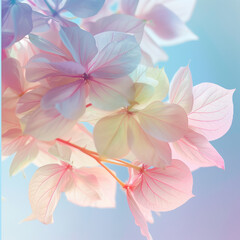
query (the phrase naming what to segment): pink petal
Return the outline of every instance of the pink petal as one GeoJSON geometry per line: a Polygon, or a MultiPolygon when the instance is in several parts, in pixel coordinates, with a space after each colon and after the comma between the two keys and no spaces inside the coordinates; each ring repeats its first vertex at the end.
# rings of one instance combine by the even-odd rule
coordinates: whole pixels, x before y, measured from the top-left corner
{"type": "Polygon", "coordinates": [[[28,92],[27,92],[19,98],[16,108],[16,112],[18,115],[22,115],[26,114],[29,111],[33,110],[40,106],[40,103],[43,95],[45,95],[49,90],[48,88],[42,87],[39,86],[39,87],[28,92]]]}
{"type": "Polygon", "coordinates": [[[137,113],[137,116],[139,119],[141,127],[145,130],[146,133],[159,140],[168,142],[175,141],[179,139],[184,136],[188,129],[187,116],[184,110],[179,106],[175,104],[163,103],[159,101],[156,101],[137,113]]]}
{"type": "Polygon", "coordinates": [[[136,225],[139,226],[142,234],[144,236],[149,240],[152,240],[152,238],[149,232],[145,215],[143,209],[145,208],[141,206],[136,202],[136,201],[131,191],[129,190],[127,190],[127,199],[129,207],[134,217],[136,225]]]}
{"type": "Polygon", "coordinates": [[[168,165],[170,165],[171,159],[171,150],[168,143],[163,142],[156,139],[146,134],[140,126],[139,124],[133,117],[129,116],[128,121],[128,141],[129,147],[134,154],[135,154],[137,158],[140,162],[151,166],[160,167],[164,167],[168,165]]]}
{"type": "Polygon", "coordinates": [[[191,31],[185,24],[185,23],[180,20],[174,13],[167,8],[161,4],[157,4],[159,5],[155,5],[152,9],[142,16],[142,18],[149,20],[148,21],[145,28],[146,33],[160,46],[168,46],[182,43],[188,41],[193,40],[197,40],[197,36],[193,33],[191,31]]]}
{"type": "Polygon", "coordinates": [[[128,126],[127,119],[127,115],[124,113],[116,113],[116,114],[108,116],[103,118],[99,121],[96,124],[93,132],[94,140],[96,147],[97,150],[100,155],[112,158],[121,157],[123,157],[128,153],[129,149],[127,139],[127,130],[128,126]]]}
{"type": "Polygon", "coordinates": [[[157,2],[159,2],[161,3],[168,8],[173,12],[184,22],[188,21],[191,17],[195,6],[196,4],[196,0],[180,0],[182,1],[176,0],[172,0],[164,1],[166,0],[161,0],[157,2]]]}
{"type": "Polygon", "coordinates": [[[69,131],[73,128],[77,121],[75,120],[70,120],[63,117],[57,110],[53,109],[44,110],[40,108],[37,108],[37,109],[25,117],[25,120],[23,119],[26,125],[26,127],[24,130],[24,134],[32,136],[40,140],[46,141],[50,141],[63,136],[69,131]]]}
{"type": "Polygon", "coordinates": [[[181,67],[174,76],[171,83],[170,87],[169,100],[170,103],[174,103],[179,105],[185,109],[186,113],[187,113],[191,112],[193,104],[193,88],[191,72],[190,71],[189,66],[185,67],[181,67]]]}
{"type": "Polygon", "coordinates": [[[217,139],[223,136],[229,129],[231,127],[233,115],[233,106],[232,97],[235,90],[229,90],[221,87],[215,84],[209,83],[203,83],[198,85],[193,88],[194,103],[192,111],[189,115],[189,124],[193,130],[205,136],[209,141],[217,139]]]}
{"type": "Polygon", "coordinates": [[[180,206],[193,197],[192,192],[192,187],[193,181],[191,173],[189,169],[185,164],[178,160],[173,160],[171,166],[167,166],[165,169],[157,168],[152,168],[148,169],[143,166],[142,172],[138,173],[141,177],[141,181],[137,180],[137,185],[133,189],[133,193],[136,200],[139,204],[149,209],[156,211],[169,211],[174,209],[180,206]]]}
{"type": "Polygon", "coordinates": [[[64,61],[64,58],[60,56],[51,54],[39,54],[31,58],[27,64],[26,69],[26,77],[27,81],[32,82],[40,81],[50,77],[57,76],[59,76],[60,75],[57,69],[56,69],[52,66],[49,64],[52,63],[60,62],[64,61]]]}
{"type": "Polygon", "coordinates": [[[176,142],[172,143],[171,144],[172,149],[174,158],[177,157],[183,161],[191,170],[194,170],[200,167],[205,167],[216,166],[220,168],[224,169],[224,161],[220,154],[216,151],[216,150],[208,141],[205,137],[191,130],[189,130],[189,132],[181,139],[176,142]]]}
{"type": "Polygon", "coordinates": [[[32,140],[32,141],[28,143],[20,149],[17,152],[12,161],[9,172],[10,172],[10,176],[12,176],[16,174],[20,171],[27,167],[30,163],[32,163],[37,156],[38,152],[38,147],[36,141],[32,140]]]}
{"type": "Polygon", "coordinates": [[[75,204],[83,206],[88,206],[99,200],[100,200],[100,198],[99,194],[96,189],[98,188],[98,182],[96,176],[83,169],[79,169],[81,170],[73,170],[71,173],[71,180],[69,184],[67,186],[65,194],[66,194],[67,199],[75,204]]]}
{"type": "Polygon", "coordinates": [[[66,47],[71,53],[75,61],[79,63],[83,66],[85,67],[94,57],[97,53],[97,49],[95,40],[93,36],[89,33],[83,30],[78,27],[62,27],[60,31],[60,34],[62,41],[66,47]]]}
{"type": "Polygon", "coordinates": [[[121,32],[126,33],[133,34],[138,42],[140,42],[142,38],[143,33],[145,24],[144,21],[133,16],[126,15],[122,14],[113,14],[113,15],[105,17],[104,17],[93,23],[94,22],[89,22],[87,25],[87,29],[94,35],[102,32],[111,31],[121,32]]]}
{"type": "Polygon", "coordinates": [[[104,79],[96,79],[89,81],[90,91],[89,89],[89,94],[90,100],[93,105],[94,106],[100,109],[110,111],[123,107],[128,106],[131,99],[133,99],[134,92],[133,87],[133,83],[131,79],[127,76],[126,77],[106,80],[104,79]]]}
{"type": "Polygon", "coordinates": [[[85,68],[80,64],[72,61],[65,61],[61,62],[51,63],[49,64],[54,67],[57,70],[63,74],[69,76],[73,75],[74,76],[83,74],[85,72],[85,68]]]}
{"type": "MultiPolygon", "coordinates": [[[[49,152],[60,159],[67,162],[72,165],[76,168],[87,167],[94,167],[99,165],[96,160],[84,153],[73,147],[66,146],[66,145],[60,142],[57,142],[56,144],[49,149],[49,152]]],[[[70,131],[61,138],[65,140],[65,141],[69,141],[74,144],[83,148],[96,152],[96,151],[92,135],[84,126],[80,124],[76,124],[72,129],[71,131],[70,131]]]]}
{"type": "Polygon", "coordinates": [[[85,110],[85,97],[86,99],[85,92],[85,88],[84,83],[80,81],[76,81],[76,82],[71,83],[54,88],[48,91],[43,97],[41,102],[41,106],[45,109],[56,108],[65,118],[70,119],[77,119],[82,115],[84,114],[85,110]]]}
{"type": "Polygon", "coordinates": [[[67,172],[68,168],[66,166],[62,166],[57,164],[49,164],[38,169],[33,176],[30,182],[29,189],[29,198],[33,214],[38,220],[45,224],[53,223],[53,218],[52,216],[55,209],[59,200],[61,194],[66,184],[68,175],[67,172]]]}
{"type": "Polygon", "coordinates": [[[7,156],[9,156],[13,154],[22,149],[22,148],[29,139],[29,137],[27,136],[22,136],[22,131],[19,131],[19,129],[12,129],[2,135],[2,155],[7,156]]]}
{"type": "Polygon", "coordinates": [[[93,168],[82,168],[78,170],[73,170],[73,180],[71,188],[66,192],[67,199],[72,202],[78,205],[83,206],[87,206],[103,208],[110,208],[115,207],[116,182],[112,177],[112,176],[107,173],[105,169],[98,167],[93,168]]]}
{"type": "Polygon", "coordinates": [[[168,60],[168,56],[163,49],[160,48],[156,41],[154,41],[150,35],[145,31],[143,35],[143,37],[140,46],[144,54],[147,55],[145,54],[149,55],[150,58],[154,64],[160,61],[166,61],[168,60]]]}
{"type": "Polygon", "coordinates": [[[139,0],[122,0],[121,3],[121,8],[123,13],[130,15],[134,15],[138,5],[139,0]]]}
{"type": "Polygon", "coordinates": [[[23,71],[21,67],[19,62],[16,59],[12,58],[6,58],[6,59],[2,61],[2,70],[3,68],[2,75],[2,80],[3,82],[6,86],[6,88],[9,87],[17,93],[20,94],[22,94],[25,90],[27,84],[26,83],[23,75],[23,71]]]}
{"type": "Polygon", "coordinates": [[[141,55],[140,49],[136,40],[135,41],[135,37],[125,33],[115,32],[106,32],[95,35],[96,42],[98,50],[98,53],[92,61],[90,62],[88,71],[93,77],[100,78],[109,79],[107,78],[113,79],[125,76],[132,72],[137,66],[140,61],[141,55]]]}

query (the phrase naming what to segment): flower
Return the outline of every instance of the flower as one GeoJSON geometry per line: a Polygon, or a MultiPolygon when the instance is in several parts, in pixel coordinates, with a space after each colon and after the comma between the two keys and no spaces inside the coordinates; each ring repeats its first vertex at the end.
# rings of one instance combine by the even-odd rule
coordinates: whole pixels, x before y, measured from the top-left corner
{"type": "Polygon", "coordinates": [[[56,108],[65,118],[72,119],[77,119],[85,113],[86,99],[89,94],[91,104],[97,107],[106,110],[112,110],[127,104],[132,94],[132,81],[126,76],[135,69],[140,59],[140,53],[138,45],[133,36],[126,34],[114,32],[108,32],[100,34],[94,37],[89,33],[77,27],[70,27],[68,28],[61,28],[60,33],[61,40],[65,47],[62,51],[58,51],[58,54],[51,52],[40,54],[32,58],[28,63],[26,75],[28,81],[40,81],[47,79],[51,85],[56,84],[43,98],[41,104],[44,109],[56,108]]]}
{"type": "Polygon", "coordinates": [[[192,189],[193,181],[191,173],[189,169],[185,164],[178,160],[173,160],[171,166],[166,167],[165,169],[157,168],[150,168],[150,166],[140,165],[140,170],[131,170],[129,180],[125,187],[128,201],[129,207],[135,219],[135,223],[139,226],[143,235],[147,237],[148,240],[152,239],[147,226],[147,222],[153,223],[153,219],[150,211],[157,211],[155,212],[164,211],[170,211],[180,206],[193,197],[192,193],[192,189]]]}
{"type": "Polygon", "coordinates": [[[171,164],[171,151],[168,142],[176,141],[177,140],[184,136],[188,127],[187,120],[187,116],[184,110],[179,106],[175,104],[163,103],[161,100],[165,98],[168,88],[162,88],[167,80],[164,70],[156,69],[152,69],[152,74],[154,73],[158,80],[158,87],[154,96],[152,90],[155,90],[149,85],[138,82],[135,83],[135,96],[130,106],[125,106],[125,108],[119,110],[108,116],[104,117],[98,121],[94,128],[93,136],[98,153],[103,156],[113,158],[122,158],[126,156],[130,149],[140,162],[146,164],[157,167],[163,167],[171,164]],[[160,89],[164,92],[158,95],[160,89]]]}
{"type": "Polygon", "coordinates": [[[169,102],[178,104],[183,107],[188,115],[189,129],[184,137],[175,142],[171,143],[173,154],[173,156],[181,159],[193,170],[202,167],[216,166],[224,169],[224,161],[221,156],[209,142],[209,141],[214,140],[222,136],[227,132],[231,125],[233,116],[233,108],[232,97],[234,90],[227,90],[215,84],[209,83],[203,83],[193,87],[191,73],[188,66],[180,68],[174,77],[171,83],[169,97],[169,102]]]}
{"type": "Polygon", "coordinates": [[[60,164],[49,164],[42,167],[37,170],[30,181],[29,190],[29,198],[32,210],[32,215],[27,220],[37,219],[45,224],[53,223],[53,218],[52,216],[55,209],[60,198],[61,193],[65,192],[67,199],[75,204],[82,206],[105,207],[114,207],[115,205],[116,182],[110,176],[105,174],[105,170],[99,167],[91,168],[83,168],[77,169],[73,166],[64,162],[60,164]]]}

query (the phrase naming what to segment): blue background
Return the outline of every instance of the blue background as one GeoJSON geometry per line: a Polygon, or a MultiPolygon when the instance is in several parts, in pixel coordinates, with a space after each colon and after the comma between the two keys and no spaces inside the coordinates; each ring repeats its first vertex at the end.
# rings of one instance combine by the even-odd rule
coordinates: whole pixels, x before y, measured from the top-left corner
{"type": "MultiPolygon", "coordinates": [[[[222,138],[212,143],[225,160],[226,171],[216,168],[207,168],[198,170],[193,173],[194,179],[194,191],[195,197],[178,209],[168,213],[164,213],[160,216],[154,215],[155,223],[149,226],[152,235],[155,240],[240,240],[240,155],[239,151],[240,145],[239,141],[240,133],[240,91],[240,57],[240,0],[198,0],[194,13],[188,25],[199,37],[199,41],[191,42],[165,49],[169,56],[169,61],[159,65],[164,66],[170,80],[180,66],[185,66],[190,62],[194,85],[204,82],[212,82],[229,89],[237,88],[234,95],[235,112],[233,124],[229,132],[222,138]]],[[[3,240],[66,240],[139,240],[144,239],[141,235],[139,229],[136,225],[128,207],[124,193],[119,188],[117,194],[117,207],[113,209],[82,208],[69,203],[63,195],[54,213],[55,224],[46,226],[37,221],[18,223],[31,213],[28,197],[28,184],[36,168],[32,166],[25,170],[26,179],[21,173],[14,177],[9,177],[8,172],[11,161],[8,159],[2,163],[2,220],[3,240]]],[[[121,179],[126,179],[127,175],[126,169],[116,169],[121,179]]]]}

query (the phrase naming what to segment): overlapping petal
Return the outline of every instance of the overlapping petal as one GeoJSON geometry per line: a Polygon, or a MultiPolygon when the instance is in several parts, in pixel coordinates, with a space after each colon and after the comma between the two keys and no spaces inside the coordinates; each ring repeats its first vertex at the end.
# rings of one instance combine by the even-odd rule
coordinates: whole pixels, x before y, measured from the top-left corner
{"type": "Polygon", "coordinates": [[[175,14],[163,5],[159,4],[154,6],[151,10],[145,13],[142,17],[148,20],[149,21],[145,29],[146,33],[155,41],[160,46],[168,46],[182,43],[186,41],[195,40],[197,40],[197,36],[193,33],[191,31],[175,14]]]}
{"type": "Polygon", "coordinates": [[[141,126],[145,131],[145,132],[159,140],[168,142],[175,141],[183,137],[187,130],[188,126],[187,116],[184,110],[179,106],[175,104],[171,104],[165,103],[158,101],[152,103],[142,110],[137,113],[137,116],[140,122],[141,126]]]}
{"type": "Polygon", "coordinates": [[[216,151],[216,150],[208,141],[205,137],[191,130],[189,130],[189,132],[182,138],[176,142],[172,143],[171,144],[173,155],[174,158],[178,158],[182,160],[192,171],[195,170],[200,167],[207,167],[216,166],[220,168],[224,169],[224,161],[220,154],[216,151]]]}
{"type": "Polygon", "coordinates": [[[116,113],[116,114],[102,118],[95,126],[93,134],[96,147],[97,150],[100,155],[105,156],[112,158],[119,157],[124,157],[129,151],[129,149],[127,139],[128,118],[126,114],[124,113],[116,113]]]}
{"type": "Polygon", "coordinates": [[[133,71],[137,66],[140,61],[141,55],[139,46],[134,36],[129,35],[125,33],[115,32],[106,32],[95,35],[96,42],[98,50],[98,54],[94,58],[89,65],[88,69],[88,73],[94,77],[101,78],[116,78],[125,76],[133,71]]]}
{"type": "Polygon", "coordinates": [[[65,4],[64,8],[72,13],[76,16],[83,18],[91,17],[92,16],[96,14],[102,7],[105,1],[106,0],[67,0],[66,4],[65,4]]]}
{"type": "Polygon", "coordinates": [[[155,211],[169,211],[174,209],[180,206],[193,197],[192,192],[192,186],[193,182],[192,175],[189,169],[185,164],[178,160],[173,160],[171,165],[166,167],[165,169],[159,168],[150,168],[143,166],[141,173],[135,172],[140,176],[133,185],[133,193],[135,198],[137,202],[146,208],[155,211]]]}
{"type": "Polygon", "coordinates": [[[95,40],[93,36],[89,33],[83,30],[78,27],[62,27],[60,31],[60,36],[62,41],[68,50],[69,50],[73,57],[75,61],[79,63],[83,66],[85,67],[94,57],[97,53],[97,49],[95,40]]]}
{"type": "Polygon", "coordinates": [[[47,109],[56,108],[61,115],[67,119],[75,119],[77,120],[85,111],[85,97],[86,99],[85,90],[86,92],[85,87],[83,82],[74,82],[67,85],[60,86],[52,89],[47,92],[43,97],[41,103],[41,107],[42,105],[43,109],[47,109]]]}
{"type": "Polygon", "coordinates": [[[160,167],[164,167],[171,164],[171,150],[168,143],[158,140],[146,134],[137,121],[132,117],[128,117],[128,143],[129,147],[136,157],[140,162],[151,166],[160,167]]]}
{"type": "Polygon", "coordinates": [[[121,32],[126,33],[133,34],[138,42],[141,42],[145,24],[141,19],[136,18],[136,17],[123,14],[115,14],[102,18],[95,22],[90,22],[85,24],[85,27],[94,35],[95,35],[102,32],[111,31],[121,32]]]}
{"type": "Polygon", "coordinates": [[[212,83],[201,83],[193,88],[194,103],[193,106],[192,111],[189,115],[189,124],[193,130],[201,134],[211,141],[219,138],[223,136],[229,129],[232,123],[233,113],[233,106],[232,97],[235,90],[229,90],[212,83]]]}
{"type": "Polygon", "coordinates": [[[29,33],[30,33],[33,27],[32,18],[32,8],[27,4],[26,3],[14,2],[11,5],[8,1],[4,1],[3,4],[4,5],[3,9],[2,30],[3,43],[2,46],[4,48],[10,47],[13,43],[19,41],[29,33]]]}
{"type": "Polygon", "coordinates": [[[29,189],[29,198],[32,210],[32,216],[45,224],[53,223],[53,213],[60,198],[61,193],[65,191],[68,200],[76,204],[83,206],[112,207],[115,205],[115,199],[116,184],[113,180],[106,176],[103,176],[103,169],[99,168],[85,169],[86,168],[74,169],[70,164],[48,164],[38,169],[33,176],[30,182],[29,189]],[[105,185],[107,181],[108,186],[105,185]]]}
{"type": "Polygon", "coordinates": [[[186,112],[186,113],[190,113],[192,109],[193,103],[193,88],[191,72],[190,71],[189,66],[185,67],[181,67],[174,76],[171,83],[170,87],[169,98],[169,102],[177,104],[184,108],[186,112]]]}

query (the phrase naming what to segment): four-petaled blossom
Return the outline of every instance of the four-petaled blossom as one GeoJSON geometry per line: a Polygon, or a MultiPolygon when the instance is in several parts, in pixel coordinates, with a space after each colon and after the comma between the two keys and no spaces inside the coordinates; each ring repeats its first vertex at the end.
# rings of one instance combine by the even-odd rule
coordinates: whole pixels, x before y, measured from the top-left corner
{"type": "Polygon", "coordinates": [[[48,80],[54,87],[46,93],[42,100],[42,108],[46,109],[55,108],[66,118],[71,119],[77,119],[85,113],[86,99],[89,94],[90,103],[97,107],[106,110],[112,110],[127,105],[132,96],[132,81],[127,75],[135,69],[140,59],[140,51],[137,43],[134,37],[127,34],[115,32],[107,32],[99,34],[94,37],[89,33],[77,27],[70,27],[60,29],[61,40],[65,47],[65,53],[58,51],[58,54],[48,53],[39,54],[31,59],[28,64],[26,75],[28,81],[48,80]]]}
{"type": "MultiPolygon", "coordinates": [[[[171,164],[171,151],[168,142],[172,142],[177,140],[184,136],[188,127],[187,120],[187,116],[184,110],[176,104],[164,103],[160,100],[163,100],[167,94],[168,90],[168,80],[164,70],[156,68],[157,69],[149,69],[154,76],[158,82],[158,86],[155,93],[153,87],[144,83],[135,82],[135,96],[130,106],[127,106],[108,116],[104,117],[95,125],[94,132],[94,138],[97,149],[100,155],[112,158],[121,157],[125,157],[130,150],[136,157],[142,163],[157,167],[163,167],[171,164]]],[[[139,78],[134,80],[139,82],[139,78]]],[[[139,74],[134,73],[135,77],[139,74]]]]}

